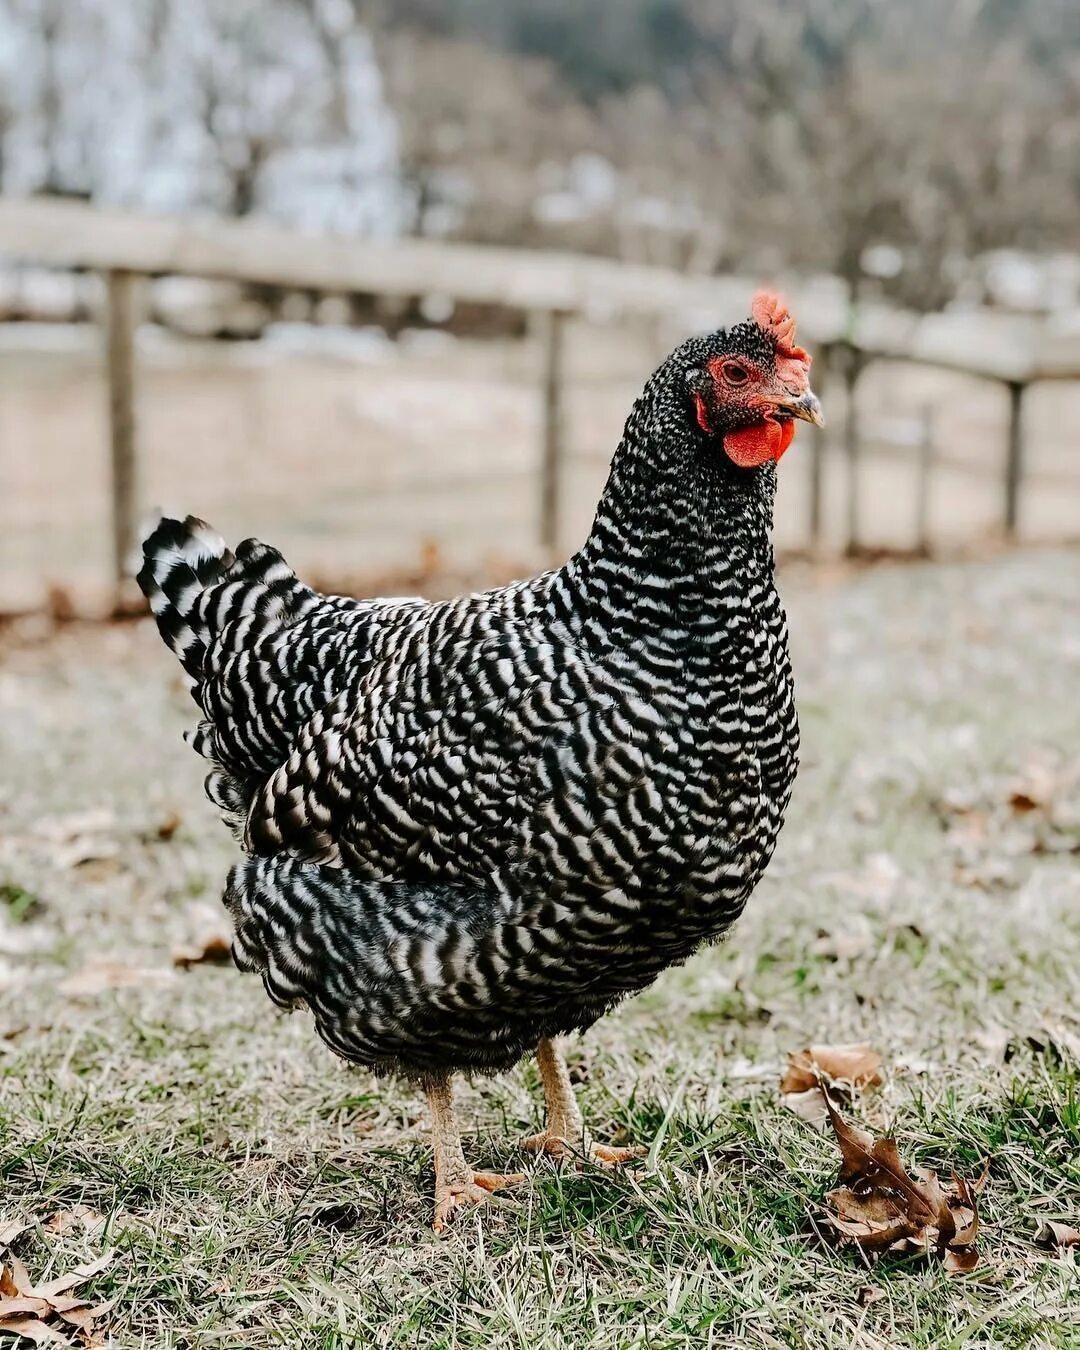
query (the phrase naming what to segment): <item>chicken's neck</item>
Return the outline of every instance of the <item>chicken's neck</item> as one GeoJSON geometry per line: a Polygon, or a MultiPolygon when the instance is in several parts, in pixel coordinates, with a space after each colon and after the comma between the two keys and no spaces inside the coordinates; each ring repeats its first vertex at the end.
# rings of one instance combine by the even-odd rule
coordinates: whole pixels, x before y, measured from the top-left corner
{"type": "Polygon", "coordinates": [[[712,640],[720,636],[733,613],[771,584],[773,557],[770,537],[775,476],[773,466],[751,471],[736,469],[717,447],[703,445],[686,423],[685,413],[661,390],[647,390],[631,413],[589,536],[583,548],[552,577],[552,603],[559,618],[584,636],[601,644],[658,643],[671,646],[712,640]]]}

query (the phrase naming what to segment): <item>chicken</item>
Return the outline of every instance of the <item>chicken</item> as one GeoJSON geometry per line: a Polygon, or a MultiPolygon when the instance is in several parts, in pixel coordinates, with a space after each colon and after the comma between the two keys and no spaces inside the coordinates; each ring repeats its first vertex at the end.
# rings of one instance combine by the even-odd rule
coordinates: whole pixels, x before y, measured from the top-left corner
{"type": "Polygon", "coordinates": [[[588,541],[563,567],[504,588],[439,603],[323,596],[301,582],[274,548],[249,539],[232,553],[203,521],[162,519],[145,543],[140,581],[164,639],[185,668],[203,718],[187,739],[212,764],[206,790],[236,832],[247,857],[230,871],[223,898],[235,925],[234,957],[242,969],[257,971],[276,1004],[308,1006],[322,1039],[349,1062],[411,1077],[427,1092],[433,1121],[436,1230],[459,1208],[522,1178],[473,1172],[462,1151],[451,1091],[455,1071],[494,1073],[535,1052],[547,1101],[547,1127],[525,1143],[530,1150],[616,1165],[640,1151],[595,1143],[575,1102],[559,1038],[589,1025],[731,926],[770,860],[796,775],[798,737],[784,614],[774,587],[770,531],[777,466],[799,419],[821,423],[806,353],[794,345],[794,322],[776,297],[760,294],[748,321],[684,343],[652,375],[630,413],[588,541]]]}

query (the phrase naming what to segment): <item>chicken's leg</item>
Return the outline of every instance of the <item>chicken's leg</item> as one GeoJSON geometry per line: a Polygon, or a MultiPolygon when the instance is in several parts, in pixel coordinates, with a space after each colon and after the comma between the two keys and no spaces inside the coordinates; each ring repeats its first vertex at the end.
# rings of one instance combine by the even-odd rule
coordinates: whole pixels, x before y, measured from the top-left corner
{"type": "Polygon", "coordinates": [[[454,1105],[452,1081],[449,1075],[427,1081],[425,1088],[432,1118],[435,1177],[435,1198],[434,1231],[441,1234],[451,1218],[454,1210],[464,1205],[481,1203],[493,1192],[523,1181],[524,1175],[474,1172],[467,1164],[463,1153],[454,1105]]]}
{"type": "Polygon", "coordinates": [[[588,1160],[603,1166],[614,1166],[644,1155],[648,1151],[640,1147],[619,1147],[597,1144],[592,1140],[574,1096],[565,1059],[560,1045],[556,1040],[545,1038],[537,1046],[536,1057],[543,1085],[547,1107],[547,1124],[542,1132],[523,1140],[522,1147],[531,1151],[546,1153],[557,1159],[572,1157],[588,1160]]]}

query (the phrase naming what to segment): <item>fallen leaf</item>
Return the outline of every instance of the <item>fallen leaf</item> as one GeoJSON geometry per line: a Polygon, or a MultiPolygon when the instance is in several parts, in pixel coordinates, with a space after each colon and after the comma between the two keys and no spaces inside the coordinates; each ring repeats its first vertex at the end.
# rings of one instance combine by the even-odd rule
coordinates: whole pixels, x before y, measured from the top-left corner
{"type": "Polygon", "coordinates": [[[863,1285],[859,1290],[857,1297],[858,1304],[862,1307],[868,1307],[886,1297],[885,1291],[878,1286],[870,1285],[863,1285]]]}
{"type": "Polygon", "coordinates": [[[231,939],[224,934],[216,933],[207,935],[201,942],[191,946],[174,948],[172,955],[174,965],[186,969],[198,964],[231,964],[231,939]]]}
{"type": "Polygon", "coordinates": [[[813,955],[832,960],[853,960],[866,954],[871,950],[873,943],[869,931],[854,931],[832,932],[826,929],[819,929],[817,936],[809,949],[813,955]]]}
{"type": "Polygon", "coordinates": [[[0,1291],[6,1295],[33,1296],[33,1287],[23,1262],[17,1256],[9,1255],[9,1269],[4,1271],[3,1277],[0,1281],[0,1291]]]}
{"type": "Polygon", "coordinates": [[[1020,777],[1016,780],[1008,798],[1008,805],[1013,812],[1020,815],[1046,809],[1051,806],[1059,786],[1058,775],[1053,765],[1034,757],[1028,763],[1020,777]]]}
{"type": "Polygon", "coordinates": [[[866,1042],[837,1045],[813,1045],[801,1051],[789,1054],[787,1070],[781,1083],[781,1093],[801,1094],[819,1085],[823,1075],[830,1080],[856,1087],[878,1086],[882,1081],[881,1067],[883,1058],[866,1042]]]}
{"type": "Polygon", "coordinates": [[[823,1130],[828,1122],[828,1114],[823,1091],[818,1085],[801,1092],[788,1092],[781,1095],[782,1105],[819,1130],[823,1130]]]}
{"type": "Polygon", "coordinates": [[[945,1253],[943,1263],[948,1274],[966,1274],[977,1267],[979,1259],[977,1252],[971,1247],[956,1248],[951,1246],[945,1253]]]}
{"type": "Polygon", "coordinates": [[[197,964],[231,964],[232,929],[221,905],[211,905],[204,902],[195,902],[188,906],[188,931],[194,935],[189,943],[174,948],[172,955],[174,965],[185,969],[197,964]]]}
{"type": "Polygon", "coordinates": [[[984,1026],[970,1038],[982,1049],[990,1063],[995,1064],[1006,1063],[1011,1037],[1009,1031],[1000,1025],[991,1023],[984,1026]]]}
{"type": "Polygon", "coordinates": [[[827,1216],[831,1224],[845,1236],[854,1240],[862,1247],[872,1250],[885,1249],[910,1236],[912,1231],[907,1209],[901,1197],[894,1197],[879,1191],[869,1190],[861,1194],[848,1187],[841,1187],[827,1194],[826,1200],[831,1209],[827,1216]]]}
{"type": "Polygon", "coordinates": [[[1037,1245],[1060,1250],[1076,1247],[1080,1247],[1080,1229],[1061,1222],[1045,1220],[1041,1224],[1035,1235],[1034,1240],[1037,1245]]]}
{"type": "Polygon", "coordinates": [[[116,820],[114,812],[108,808],[91,808],[86,810],[57,816],[45,817],[39,820],[34,828],[34,833],[42,838],[64,841],[86,834],[106,832],[115,828],[116,820]]]}
{"type": "Polygon", "coordinates": [[[31,1222],[14,1219],[9,1220],[0,1220],[0,1250],[10,1247],[17,1237],[32,1226],[31,1222]]]}
{"type": "Polygon", "coordinates": [[[71,1291],[107,1267],[114,1257],[111,1250],[92,1262],[79,1266],[65,1274],[35,1286],[24,1265],[17,1257],[9,1256],[5,1265],[0,1268],[0,1333],[8,1332],[40,1344],[55,1344],[70,1346],[71,1342],[57,1329],[56,1319],[80,1332],[82,1345],[98,1344],[94,1326],[112,1302],[91,1307],[87,1299],[72,1295],[71,1291]]]}
{"type": "Polygon", "coordinates": [[[70,1347],[70,1343],[62,1336],[46,1323],[34,1317],[25,1317],[15,1316],[0,1322],[0,1331],[9,1332],[38,1344],[52,1344],[70,1347]]]}
{"type": "Polygon", "coordinates": [[[114,1253],[108,1251],[96,1260],[78,1267],[67,1274],[56,1278],[38,1287],[35,1291],[35,1295],[53,1302],[57,1295],[65,1293],[70,1289],[99,1273],[111,1263],[114,1253]]]}
{"type": "Polygon", "coordinates": [[[42,1299],[15,1295],[0,1298],[0,1322],[13,1316],[48,1314],[49,1310],[48,1303],[42,1299]]]}
{"type": "Polygon", "coordinates": [[[164,842],[170,841],[182,823],[182,818],[178,812],[172,810],[162,817],[156,825],[155,833],[157,838],[164,842]]]}
{"type": "Polygon", "coordinates": [[[879,1139],[844,1120],[826,1094],[823,1101],[841,1152],[840,1185],[826,1196],[825,1219],[841,1237],[874,1254],[888,1250],[926,1253],[938,1257],[951,1275],[974,1270],[978,1259],[973,1247],[980,1227],[974,1188],[954,1173],[949,1186],[943,1186],[935,1171],[917,1168],[912,1176],[904,1166],[895,1139],[879,1139]]]}
{"type": "Polygon", "coordinates": [[[33,835],[47,847],[52,861],[56,866],[69,869],[94,864],[107,864],[115,867],[120,845],[110,834],[115,828],[115,816],[109,809],[92,809],[86,811],[41,819],[34,828],[33,835]]]}
{"type": "Polygon", "coordinates": [[[57,1211],[44,1222],[43,1226],[46,1231],[56,1234],[64,1233],[81,1226],[89,1233],[105,1226],[106,1219],[100,1212],[88,1206],[80,1204],[66,1210],[57,1211]]]}
{"type": "Polygon", "coordinates": [[[57,991],[69,997],[91,997],[112,990],[167,983],[177,978],[172,971],[161,968],[137,967],[114,961],[97,959],[89,961],[83,969],[68,976],[57,984],[57,991]]]}

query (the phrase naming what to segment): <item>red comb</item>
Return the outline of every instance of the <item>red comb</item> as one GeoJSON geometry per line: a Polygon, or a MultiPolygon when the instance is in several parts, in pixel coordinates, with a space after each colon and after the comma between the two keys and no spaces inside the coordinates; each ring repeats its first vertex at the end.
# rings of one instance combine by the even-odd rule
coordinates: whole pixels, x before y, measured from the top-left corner
{"type": "Polygon", "coordinates": [[[777,294],[761,290],[753,298],[751,312],[754,321],[773,338],[776,345],[777,366],[780,377],[797,388],[802,389],[808,387],[811,358],[805,350],[794,343],[795,333],[795,322],[786,305],[777,294]]]}

